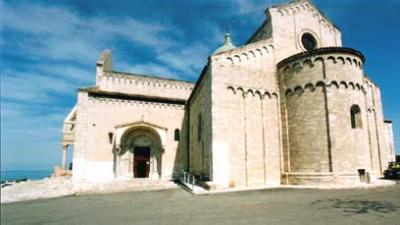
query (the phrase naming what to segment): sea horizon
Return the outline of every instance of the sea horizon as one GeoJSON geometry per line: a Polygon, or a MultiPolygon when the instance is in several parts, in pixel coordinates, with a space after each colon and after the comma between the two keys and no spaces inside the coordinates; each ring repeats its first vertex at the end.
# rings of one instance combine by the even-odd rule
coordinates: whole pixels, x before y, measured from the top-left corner
{"type": "Polygon", "coordinates": [[[1,173],[1,181],[11,181],[19,179],[38,180],[46,178],[51,176],[52,172],[52,170],[2,170],[1,173]]]}

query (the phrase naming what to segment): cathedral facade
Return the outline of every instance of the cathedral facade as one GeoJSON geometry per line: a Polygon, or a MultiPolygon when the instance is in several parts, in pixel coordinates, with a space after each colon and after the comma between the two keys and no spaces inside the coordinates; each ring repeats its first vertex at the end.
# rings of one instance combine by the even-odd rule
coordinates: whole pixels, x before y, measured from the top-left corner
{"type": "Polygon", "coordinates": [[[380,177],[388,162],[395,159],[391,121],[384,121],[379,87],[364,73],[364,55],[357,50],[342,47],[341,31],[331,22],[309,0],[300,0],[270,7],[265,11],[267,18],[243,46],[235,47],[227,34],[225,38],[225,43],[210,56],[196,83],[170,79],[112,71],[111,51],[105,50],[96,64],[96,86],[78,89],[77,103],[64,122],[62,145],[64,156],[69,145],[74,147],[72,175],[74,182],[93,182],[119,180],[152,179],[170,180],[180,177],[184,171],[195,176],[198,182],[213,188],[257,187],[287,184],[298,185],[329,185],[356,184],[360,182],[360,174],[372,179],[380,177]]]}

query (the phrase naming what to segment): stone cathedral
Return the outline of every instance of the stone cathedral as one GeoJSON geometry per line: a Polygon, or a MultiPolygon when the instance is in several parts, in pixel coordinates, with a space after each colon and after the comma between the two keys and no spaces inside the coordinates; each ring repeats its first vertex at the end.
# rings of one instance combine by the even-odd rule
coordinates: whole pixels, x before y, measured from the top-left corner
{"type": "Polygon", "coordinates": [[[365,57],[360,51],[342,46],[342,31],[308,0],[299,0],[272,6],[265,11],[266,19],[243,46],[235,47],[227,33],[225,37],[225,43],[211,54],[196,83],[172,79],[113,71],[110,50],[104,51],[96,63],[96,82],[94,86],[78,89],[76,105],[65,120],[63,130],[63,165],[65,169],[65,157],[68,146],[74,145],[72,176],[74,182],[95,182],[144,179],[155,180],[172,180],[180,177],[183,170],[195,176],[198,182],[213,188],[240,188],[285,185],[343,185],[360,183],[360,173],[374,179],[380,177],[388,162],[395,158],[391,121],[384,121],[380,91],[376,84],[364,72],[365,57]]]}

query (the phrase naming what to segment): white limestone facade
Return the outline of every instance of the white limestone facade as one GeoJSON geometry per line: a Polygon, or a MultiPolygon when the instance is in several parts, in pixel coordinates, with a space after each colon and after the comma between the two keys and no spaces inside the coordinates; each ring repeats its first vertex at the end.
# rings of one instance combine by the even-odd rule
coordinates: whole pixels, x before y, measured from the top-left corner
{"type": "Polygon", "coordinates": [[[94,182],[107,181],[115,179],[134,179],[134,172],[135,148],[148,148],[148,159],[143,161],[147,163],[144,177],[155,179],[170,179],[175,176],[186,167],[185,149],[186,137],[186,126],[184,128],[186,101],[192,90],[194,85],[189,82],[122,73],[112,71],[111,52],[105,50],[97,64],[96,85],[92,87],[79,89],[77,103],[73,113],[77,116],[73,119],[74,127],[74,142],[69,144],[74,144],[73,165],[73,180],[79,182],[94,182]]]}
{"type": "Polygon", "coordinates": [[[362,172],[370,181],[381,176],[389,161],[394,161],[395,150],[391,122],[384,122],[380,91],[377,85],[366,76],[363,70],[365,59],[362,53],[354,49],[342,47],[341,31],[308,0],[300,0],[271,7],[265,11],[267,19],[242,47],[234,47],[229,40],[209,58],[196,83],[113,71],[110,51],[104,51],[97,63],[95,86],[78,90],[77,104],[65,121],[63,146],[74,145],[73,164],[73,182],[95,182],[119,179],[130,180],[145,178],[167,180],[177,178],[185,171],[195,176],[200,184],[209,188],[237,188],[275,186],[284,184],[319,185],[339,185],[356,184],[367,180],[359,178],[362,172]]]}

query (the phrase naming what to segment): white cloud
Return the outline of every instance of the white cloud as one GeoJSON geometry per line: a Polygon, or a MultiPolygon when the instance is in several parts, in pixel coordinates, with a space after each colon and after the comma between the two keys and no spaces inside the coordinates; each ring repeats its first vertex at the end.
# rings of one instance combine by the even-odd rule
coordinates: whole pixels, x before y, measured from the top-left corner
{"type": "Polygon", "coordinates": [[[5,3],[4,5],[5,11],[4,9],[3,23],[6,28],[26,33],[39,35],[64,36],[68,35],[72,30],[72,32],[76,29],[75,25],[80,23],[80,19],[68,11],[60,8],[52,7],[44,7],[40,5],[30,4],[11,4],[5,3]]]}
{"type": "Polygon", "coordinates": [[[2,140],[1,145],[1,161],[2,169],[11,169],[15,170],[28,169],[48,169],[59,163],[60,153],[60,142],[62,121],[67,112],[65,112],[56,107],[49,105],[40,106],[42,113],[38,114],[36,113],[32,114],[31,106],[17,103],[2,105],[1,112],[1,136],[2,140]]]}
{"type": "Polygon", "coordinates": [[[48,140],[48,137],[53,135],[60,136],[61,132],[62,122],[65,116],[66,111],[64,109],[60,110],[59,108],[51,108],[56,111],[51,113],[51,110],[47,109],[48,105],[44,105],[40,107],[43,112],[42,114],[38,115],[35,113],[29,113],[29,108],[32,107],[27,105],[16,103],[12,104],[8,104],[4,107],[2,107],[2,121],[7,128],[6,134],[10,136],[14,136],[15,138],[27,136],[22,134],[29,134],[29,136],[40,137],[38,141],[48,140]]]}
{"type": "Polygon", "coordinates": [[[232,0],[236,6],[237,10],[233,11],[232,12],[232,13],[242,17],[246,16],[246,19],[250,19],[254,21],[261,21],[266,18],[265,17],[264,11],[269,7],[273,5],[285,2],[285,0],[236,0],[232,0]]]}
{"type": "Polygon", "coordinates": [[[91,70],[85,69],[77,66],[61,64],[52,65],[54,64],[37,65],[32,68],[36,71],[39,71],[44,74],[48,76],[56,77],[62,79],[72,82],[78,85],[82,85],[86,86],[95,82],[95,66],[94,62],[91,70]]]}
{"type": "Polygon", "coordinates": [[[105,18],[95,17],[84,18],[64,8],[48,7],[26,3],[24,4],[4,4],[5,8],[3,17],[4,28],[23,33],[31,36],[32,40],[28,41],[18,42],[16,45],[20,51],[33,57],[49,58],[60,60],[73,60],[85,63],[93,62],[102,50],[101,48],[110,43],[116,37],[121,37],[134,43],[146,46],[151,50],[158,51],[165,49],[176,44],[174,40],[166,38],[161,33],[172,29],[155,22],[143,22],[133,18],[127,18],[116,21],[109,20],[105,18]]]}
{"type": "Polygon", "coordinates": [[[2,98],[9,101],[13,101],[24,102],[28,104],[35,103],[41,103],[52,102],[55,98],[52,94],[62,94],[66,95],[74,93],[75,86],[70,82],[57,78],[55,78],[39,74],[30,73],[28,74],[22,72],[14,71],[4,71],[2,78],[2,98]]]}
{"type": "MultiPolygon", "coordinates": [[[[113,24],[106,26],[108,27],[104,26],[104,21],[97,21],[97,23],[91,23],[105,32],[112,32],[116,34],[121,35],[127,38],[133,42],[136,43],[142,44],[157,50],[162,49],[169,47],[175,43],[175,41],[169,39],[163,38],[163,35],[161,35],[161,32],[165,32],[167,29],[163,26],[159,24],[153,23],[144,23],[131,18],[126,20],[121,23],[113,24]]],[[[172,27],[167,28],[173,30],[172,27]]]]}
{"type": "Polygon", "coordinates": [[[164,77],[169,78],[179,78],[179,77],[175,72],[171,71],[168,67],[153,63],[137,64],[132,65],[124,63],[120,63],[115,66],[115,70],[118,71],[126,72],[130,73],[146,75],[152,75],[164,77]]]}
{"type": "MultiPolygon", "coordinates": [[[[8,50],[11,54],[24,55],[36,60],[49,60],[66,61],[89,65],[93,65],[103,48],[114,46],[113,42],[116,38],[120,37],[132,43],[147,47],[149,52],[158,54],[153,62],[146,62],[134,63],[128,68],[136,71],[127,70],[132,72],[147,73],[164,76],[183,77],[188,75],[192,78],[196,77],[207,60],[207,56],[214,50],[209,47],[210,41],[219,45],[223,40],[223,33],[213,22],[205,21],[204,29],[209,30],[210,38],[204,42],[199,42],[183,47],[179,43],[163,34],[176,30],[180,33],[172,24],[167,25],[151,21],[141,21],[135,18],[128,18],[116,20],[110,20],[97,16],[84,18],[73,11],[66,8],[51,6],[45,6],[31,3],[17,4],[4,3],[4,25],[6,29],[29,35],[22,40],[13,40],[8,50]]],[[[127,60],[121,57],[121,65],[126,64],[127,60]]],[[[79,74],[71,74],[79,79],[79,74]]],[[[12,40],[11,36],[6,38],[12,40]]],[[[83,72],[85,77],[87,73],[83,72]]]]}
{"type": "Polygon", "coordinates": [[[258,9],[258,7],[254,2],[250,1],[241,0],[237,0],[236,2],[238,6],[238,13],[242,15],[246,14],[250,14],[256,12],[258,9]]]}
{"type": "Polygon", "coordinates": [[[163,52],[158,55],[156,58],[165,64],[179,71],[188,75],[193,78],[197,76],[201,69],[203,65],[207,64],[207,57],[212,54],[212,50],[207,46],[206,46],[201,43],[196,43],[186,48],[180,49],[175,51],[163,52]]]}
{"type": "MultiPolygon", "coordinates": [[[[210,31],[210,38],[187,45],[171,38],[167,33],[174,32],[172,36],[182,37],[182,33],[172,25],[164,22],[144,21],[137,18],[128,17],[112,20],[99,16],[89,16],[83,17],[75,11],[58,6],[46,6],[31,2],[6,2],[2,1],[2,25],[0,29],[5,35],[1,35],[2,41],[6,40],[4,47],[6,55],[16,58],[24,58],[20,64],[15,58],[11,67],[3,68],[1,79],[1,95],[2,105],[1,109],[2,147],[1,151],[6,153],[6,160],[21,161],[36,155],[50,155],[59,148],[59,141],[63,119],[68,113],[74,102],[75,90],[80,87],[94,84],[95,76],[95,62],[103,48],[119,48],[128,42],[133,46],[146,47],[148,52],[157,56],[148,60],[134,61],[129,64],[130,59],[125,58],[127,54],[116,57],[115,68],[122,71],[174,78],[196,78],[202,67],[207,61],[207,56],[212,53],[212,49],[206,45],[213,43],[223,43],[223,34],[213,22],[208,22],[203,29],[210,31]],[[122,45],[116,42],[124,41],[122,45]]],[[[40,161],[40,156],[35,159],[40,161]]]]}

